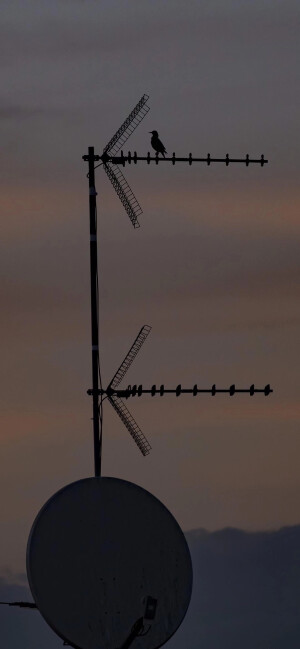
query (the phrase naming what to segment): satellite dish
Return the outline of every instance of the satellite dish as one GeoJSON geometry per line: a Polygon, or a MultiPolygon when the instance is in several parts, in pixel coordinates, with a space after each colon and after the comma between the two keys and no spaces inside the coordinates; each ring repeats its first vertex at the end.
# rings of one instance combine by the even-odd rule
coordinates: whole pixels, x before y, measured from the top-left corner
{"type": "Polygon", "coordinates": [[[35,519],[29,538],[27,550],[27,574],[34,601],[45,620],[64,641],[80,649],[124,649],[132,645],[133,649],[156,649],[165,643],[175,632],[184,618],[190,601],[192,588],[192,565],[189,551],[184,535],[175,519],[164,505],[150,493],[135,484],[115,478],[86,478],[60,489],[42,508],[35,519]]]}

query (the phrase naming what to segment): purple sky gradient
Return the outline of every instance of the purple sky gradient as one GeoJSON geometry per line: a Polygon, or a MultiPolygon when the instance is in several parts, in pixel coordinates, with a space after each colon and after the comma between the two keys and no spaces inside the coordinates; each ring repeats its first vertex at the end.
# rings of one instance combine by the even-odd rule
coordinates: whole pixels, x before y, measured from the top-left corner
{"type": "Polygon", "coordinates": [[[299,523],[299,261],[299,34],[300,4],[291,0],[183,2],[112,1],[11,2],[2,7],[1,42],[2,101],[0,110],[1,144],[1,343],[1,520],[0,567],[23,572],[27,537],[34,517],[46,499],[66,483],[93,474],[91,404],[85,390],[91,386],[89,276],[88,185],[82,156],[92,144],[99,153],[144,92],[149,93],[151,111],[124,148],[144,155],[150,149],[150,130],[157,129],[169,153],[254,156],[264,153],[270,163],[265,167],[137,164],[124,172],[143,208],[140,230],[134,231],[104,173],[97,169],[100,282],[100,340],[104,384],[108,382],[144,322],[154,328],[124,382],[191,386],[273,384],[273,396],[193,397],[135,400],[127,404],[154,448],[149,458],[142,458],[113,412],[107,407],[104,414],[103,474],[131,480],[150,490],[168,506],[184,529],[238,527],[249,530],[268,529],[299,523]]]}

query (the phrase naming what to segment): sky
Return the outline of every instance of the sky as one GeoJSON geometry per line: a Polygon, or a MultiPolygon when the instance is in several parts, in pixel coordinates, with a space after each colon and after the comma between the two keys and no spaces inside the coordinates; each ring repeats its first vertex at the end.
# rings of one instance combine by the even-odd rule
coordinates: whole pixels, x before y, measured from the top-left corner
{"type": "Polygon", "coordinates": [[[134,230],[105,174],[97,169],[100,303],[100,340],[102,379],[106,386],[144,323],[152,326],[152,331],[125,379],[125,384],[202,386],[273,386],[273,395],[197,396],[142,398],[126,404],[152,445],[152,453],[144,459],[109,405],[104,410],[103,474],[130,480],[149,490],[170,509],[185,531],[204,529],[211,533],[230,526],[250,532],[274,530],[299,523],[299,407],[298,403],[299,247],[298,65],[300,8],[297,0],[214,0],[206,1],[52,0],[3,2],[0,23],[2,98],[0,109],[1,147],[1,404],[1,506],[0,575],[24,575],[27,538],[34,518],[45,501],[62,486],[93,474],[92,405],[86,391],[91,385],[89,274],[89,228],[87,167],[81,158],[92,145],[99,154],[143,94],[149,94],[150,112],[124,147],[143,155],[150,151],[150,131],[157,129],[167,151],[178,155],[265,156],[270,162],[264,166],[182,164],[132,165],[123,171],[143,209],[140,229],[134,230]]]}

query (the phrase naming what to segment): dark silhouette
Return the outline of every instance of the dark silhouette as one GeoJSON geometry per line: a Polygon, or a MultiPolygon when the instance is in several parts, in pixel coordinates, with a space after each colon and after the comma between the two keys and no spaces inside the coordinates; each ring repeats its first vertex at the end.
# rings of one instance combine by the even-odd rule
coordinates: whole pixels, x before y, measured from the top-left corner
{"type": "Polygon", "coordinates": [[[195,397],[198,393],[207,392],[213,396],[220,392],[229,393],[231,397],[237,392],[249,392],[251,396],[256,392],[263,392],[267,397],[272,391],[269,384],[263,389],[255,389],[254,384],[248,389],[235,389],[234,383],[229,389],[216,389],[215,383],[210,389],[198,389],[197,384],[191,389],[182,389],[180,383],[175,390],[166,389],[162,384],[158,391],[155,384],[150,390],[143,389],[142,385],[129,386],[124,390],[116,389],[151,328],[144,326],[106,390],[102,388],[99,353],[98,310],[98,272],[97,249],[97,213],[95,181],[95,168],[102,166],[122,203],[135,229],[140,227],[138,216],[142,213],[142,209],[118,165],[136,164],[138,160],[145,160],[149,166],[151,159],[157,164],[163,159],[175,165],[176,161],[187,162],[190,166],[195,162],[202,162],[209,165],[213,162],[225,163],[227,167],[232,162],[247,164],[258,163],[262,166],[268,162],[263,155],[258,159],[250,159],[248,153],[244,159],[230,158],[228,152],[224,158],[211,158],[209,152],[205,157],[194,159],[191,152],[187,157],[176,157],[174,151],[171,157],[166,157],[167,152],[156,130],[151,131],[151,144],[156,156],[151,158],[149,151],[146,156],[139,157],[136,152],[124,156],[122,147],[149,111],[147,104],[149,96],[145,93],[104,148],[102,155],[95,154],[94,147],[88,147],[88,154],[81,156],[88,164],[90,225],[90,265],[92,340],[92,387],[87,393],[93,398],[94,465],[96,478],[101,475],[101,447],[103,419],[102,414],[102,403],[106,397],[131,435],[143,455],[147,455],[151,449],[150,444],[129,411],[122,398],[149,393],[153,396],[158,393],[162,396],[166,393],[175,393],[177,397],[184,393],[192,393],[195,397]]]}
{"type": "MultiPolygon", "coordinates": [[[[246,533],[235,529],[219,530],[215,532],[207,532],[198,529],[187,533],[194,569],[193,595],[187,615],[178,631],[168,642],[169,649],[299,649],[300,628],[299,605],[300,581],[300,525],[275,531],[246,533]]],[[[0,606],[1,646],[5,648],[19,647],[25,649],[40,647],[47,649],[60,648],[59,642],[41,616],[28,613],[23,609],[0,606]]],[[[9,601],[30,599],[31,595],[27,587],[24,574],[24,585],[16,584],[0,575],[0,598],[9,601]]],[[[142,648],[142,638],[136,638],[129,649],[136,649],[137,642],[142,648]]]]}
{"type": "Polygon", "coordinates": [[[0,604],[2,605],[13,606],[17,606],[23,608],[37,608],[36,604],[33,602],[27,602],[23,601],[11,602],[1,601],[0,604]]]}
{"type": "Polygon", "coordinates": [[[151,131],[153,132],[149,132],[152,134],[151,143],[151,144],[153,148],[157,153],[157,154],[161,153],[165,159],[165,153],[167,153],[167,152],[163,144],[159,138],[158,136],[158,132],[155,130],[151,131]]]}
{"type": "Polygon", "coordinates": [[[136,396],[141,397],[142,394],[150,394],[153,398],[157,393],[161,397],[167,394],[175,394],[177,398],[182,394],[192,394],[194,397],[201,393],[207,393],[214,396],[218,393],[228,393],[231,397],[236,393],[247,393],[252,396],[256,393],[261,393],[267,396],[273,391],[268,383],[264,388],[255,388],[254,383],[248,388],[236,388],[234,383],[228,388],[217,388],[215,384],[208,388],[198,388],[197,383],[191,388],[182,388],[182,384],[178,384],[176,388],[165,388],[164,383],[157,387],[155,383],[151,388],[143,388],[142,384],[128,385],[127,389],[118,387],[145,341],[151,330],[151,326],[145,324],[139,332],[131,347],[106,389],[101,386],[87,390],[87,394],[94,397],[95,395],[102,400],[107,397],[109,402],[114,409],[134,440],[144,457],[150,453],[151,446],[146,437],[141,430],[122,399],[136,396]]]}
{"type": "Polygon", "coordinates": [[[134,624],[128,637],[122,645],[120,649],[129,649],[129,648],[135,639],[137,637],[145,635],[146,634],[142,632],[144,628],[143,623],[143,617],[140,617],[134,624]]]}

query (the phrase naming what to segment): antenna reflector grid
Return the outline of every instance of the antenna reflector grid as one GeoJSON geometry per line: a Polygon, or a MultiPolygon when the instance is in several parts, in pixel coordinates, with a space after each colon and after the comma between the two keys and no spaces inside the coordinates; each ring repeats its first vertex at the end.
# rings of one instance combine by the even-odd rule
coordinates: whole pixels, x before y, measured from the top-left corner
{"type": "Polygon", "coordinates": [[[115,389],[119,384],[125,375],[129,368],[139,351],[145,341],[151,330],[151,326],[145,324],[141,329],[130,349],[111,381],[109,387],[115,389]]]}
{"type": "Polygon", "coordinates": [[[151,449],[151,446],[147,439],[132,416],[122,399],[114,395],[108,397],[109,401],[116,412],[134,440],[143,455],[144,456],[148,455],[151,449]]]}
{"type": "Polygon", "coordinates": [[[142,209],[130,187],[120,169],[117,165],[112,165],[108,163],[103,164],[103,168],[112,184],[126,211],[132,223],[134,228],[139,228],[140,226],[138,219],[138,215],[142,214],[142,209]]]}
{"type": "Polygon", "coordinates": [[[148,94],[144,94],[140,100],[108,143],[105,147],[103,151],[109,153],[110,156],[115,156],[116,154],[141,122],[149,111],[150,107],[145,104],[149,98],[148,94]]]}

